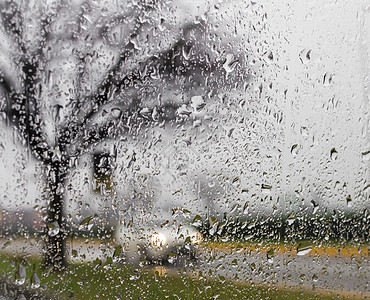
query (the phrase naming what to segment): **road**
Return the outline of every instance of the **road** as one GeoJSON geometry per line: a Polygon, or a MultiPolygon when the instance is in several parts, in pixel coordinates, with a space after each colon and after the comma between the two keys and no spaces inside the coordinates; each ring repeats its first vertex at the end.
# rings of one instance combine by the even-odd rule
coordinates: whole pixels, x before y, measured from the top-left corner
{"type": "MultiPolygon", "coordinates": [[[[315,256],[307,255],[298,255],[278,253],[276,255],[244,251],[225,251],[205,247],[200,251],[198,260],[195,265],[186,269],[191,276],[197,276],[201,270],[203,276],[243,283],[250,282],[288,287],[296,287],[334,292],[344,295],[355,295],[365,297],[370,297],[370,262],[368,256],[338,257],[319,255],[315,256]]],[[[98,258],[103,261],[108,257],[112,257],[114,250],[114,245],[94,240],[78,240],[68,244],[68,249],[71,261],[92,261],[98,258]]],[[[10,241],[0,240],[0,249],[2,253],[9,253],[26,256],[42,256],[42,243],[35,240],[20,240],[10,241]]],[[[177,269],[170,265],[165,267],[165,272],[173,272],[177,269]]]]}
{"type": "Polygon", "coordinates": [[[197,268],[205,273],[212,271],[213,276],[222,276],[230,280],[245,282],[252,282],[268,284],[272,284],[280,286],[297,286],[309,289],[326,290],[336,291],[340,294],[361,294],[368,296],[370,295],[370,263],[368,258],[360,257],[353,258],[343,257],[317,256],[301,255],[303,256],[280,254],[270,257],[265,253],[255,253],[249,254],[245,252],[239,253],[226,253],[209,250],[201,254],[200,262],[197,268]]]}

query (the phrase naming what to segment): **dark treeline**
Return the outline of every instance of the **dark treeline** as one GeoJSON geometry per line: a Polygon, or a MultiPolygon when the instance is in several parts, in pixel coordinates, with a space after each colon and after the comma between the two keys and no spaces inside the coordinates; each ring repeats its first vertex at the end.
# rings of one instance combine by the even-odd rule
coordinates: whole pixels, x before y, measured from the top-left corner
{"type": "Polygon", "coordinates": [[[203,220],[202,224],[198,227],[204,237],[214,240],[272,240],[284,242],[299,240],[326,241],[344,242],[365,243],[369,243],[370,221],[370,215],[366,209],[361,212],[355,213],[339,213],[335,210],[332,214],[320,215],[298,215],[294,217],[279,218],[275,217],[261,217],[246,219],[247,218],[230,217],[224,216],[220,221],[213,218],[203,220]]]}

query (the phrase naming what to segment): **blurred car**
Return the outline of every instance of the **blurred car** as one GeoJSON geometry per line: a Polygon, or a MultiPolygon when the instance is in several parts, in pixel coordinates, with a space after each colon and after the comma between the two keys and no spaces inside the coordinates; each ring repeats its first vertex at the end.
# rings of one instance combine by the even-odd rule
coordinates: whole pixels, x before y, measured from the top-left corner
{"type": "Polygon", "coordinates": [[[131,261],[137,262],[141,258],[142,258],[154,263],[166,263],[164,262],[174,263],[182,261],[185,259],[195,260],[197,249],[202,240],[202,236],[200,232],[191,226],[186,225],[182,225],[175,227],[161,225],[147,226],[129,226],[125,224],[121,224],[117,226],[114,237],[117,243],[122,246],[123,254],[131,261]]]}

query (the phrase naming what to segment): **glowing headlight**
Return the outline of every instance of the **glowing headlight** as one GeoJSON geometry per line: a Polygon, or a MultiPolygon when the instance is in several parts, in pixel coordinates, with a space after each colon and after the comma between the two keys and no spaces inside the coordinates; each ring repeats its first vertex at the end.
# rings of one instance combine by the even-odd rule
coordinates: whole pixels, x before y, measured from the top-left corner
{"type": "Polygon", "coordinates": [[[164,246],[166,242],[166,238],[163,234],[159,233],[154,234],[151,238],[151,243],[152,245],[157,247],[159,248],[164,246]]]}

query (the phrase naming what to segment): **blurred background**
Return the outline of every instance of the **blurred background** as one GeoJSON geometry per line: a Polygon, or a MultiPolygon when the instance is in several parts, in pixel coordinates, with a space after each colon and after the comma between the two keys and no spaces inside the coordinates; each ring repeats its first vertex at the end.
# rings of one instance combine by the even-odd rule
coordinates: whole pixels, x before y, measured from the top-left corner
{"type": "MultiPolygon", "coordinates": [[[[358,247],[369,244],[369,166],[370,156],[369,123],[370,7],[365,0],[328,2],[316,1],[173,1],[144,1],[23,1],[5,1],[1,4],[0,67],[0,105],[2,121],[0,129],[0,238],[38,237],[57,228],[56,236],[63,240],[74,235],[114,241],[114,233],[121,224],[149,225],[155,227],[193,226],[210,243],[258,241],[298,243],[309,240],[310,249],[328,240],[341,244],[349,243],[358,247]],[[52,206],[58,197],[59,204],[52,206]]],[[[350,289],[368,293],[368,287],[359,288],[354,278],[350,289]]],[[[359,271],[358,276],[367,279],[369,274],[359,271]]],[[[337,266],[349,267],[352,263],[346,262],[337,266]]],[[[297,268],[305,270],[300,261],[297,268]]]]}

